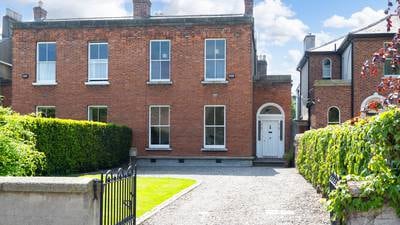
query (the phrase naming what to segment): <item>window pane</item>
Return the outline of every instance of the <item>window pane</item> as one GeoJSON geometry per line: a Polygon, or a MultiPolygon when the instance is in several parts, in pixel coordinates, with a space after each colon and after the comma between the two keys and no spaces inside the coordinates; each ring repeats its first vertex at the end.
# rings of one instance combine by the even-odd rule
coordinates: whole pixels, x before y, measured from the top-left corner
{"type": "Polygon", "coordinates": [[[331,123],[339,123],[339,110],[336,108],[331,108],[329,111],[329,117],[328,122],[331,123]]]}
{"type": "Polygon", "coordinates": [[[162,127],[161,129],[160,127],[161,133],[161,140],[160,144],[165,145],[169,145],[169,137],[170,139],[169,134],[170,131],[169,127],[162,127]]]}
{"type": "Polygon", "coordinates": [[[167,107],[161,107],[160,110],[160,125],[169,125],[169,108],[167,107]]]}
{"type": "Polygon", "coordinates": [[[169,76],[170,69],[169,65],[170,67],[170,62],[168,61],[162,61],[161,64],[161,79],[170,79],[169,76]]]}
{"type": "Polygon", "coordinates": [[[99,110],[98,122],[102,122],[107,123],[107,108],[99,108],[98,112],[99,110]]]}
{"type": "Polygon", "coordinates": [[[99,58],[98,51],[98,45],[96,44],[90,44],[90,59],[97,59],[99,58]]]}
{"type": "Polygon", "coordinates": [[[91,107],[89,110],[89,120],[94,121],[98,121],[98,109],[96,108],[91,107]]]}
{"type": "Polygon", "coordinates": [[[38,55],[39,61],[47,61],[46,45],[47,44],[38,44],[38,51],[39,57],[38,55]]]}
{"type": "Polygon", "coordinates": [[[55,118],[56,117],[55,112],[55,108],[47,108],[46,117],[49,118],[55,118]]]}
{"type": "Polygon", "coordinates": [[[108,44],[99,44],[99,59],[108,59],[108,44]]]}
{"type": "Polygon", "coordinates": [[[108,63],[103,61],[93,60],[90,63],[90,79],[94,79],[98,80],[100,79],[104,79],[106,80],[108,76],[108,63]]]}
{"type": "Polygon", "coordinates": [[[47,61],[56,61],[56,45],[55,43],[51,43],[47,45],[47,61]]]}
{"type": "Polygon", "coordinates": [[[151,110],[151,125],[159,125],[159,109],[161,108],[157,107],[152,107],[151,110]]]}
{"type": "Polygon", "coordinates": [[[206,59],[215,59],[215,41],[213,40],[207,40],[206,43],[206,59]]]}
{"type": "Polygon", "coordinates": [[[160,144],[160,128],[156,127],[152,127],[151,130],[151,143],[152,145],[156,145],[160,144]]]}
{"type": "Polygon", "coordinates": [[[170,43],[166,41],[162,41],[164,42],[161,42],[161,59],[165,59],[163,60],[169,59],[169,50],[170,46],[169,48],[170,43]]]}
{"type": "Polygon", "coordinates": [[[224,145],[224,128],[222,127],[216,127],[218,128],[214,128],[216,129],[215,144],[216,145],[224,145]]]}
{"type": "Polygon", "coordinates": [[[55,62],[51,62],[43,61],[44,62],[39,62],[38,67],[37,81],[55,81],[55,74],[56,66],[55,62]]]}
{"type": "Polygon", "coordinates": [[[216,56],[216,59],[225,59],[225,40],[217,40],[216,43],[216,48],[215,52],[216,56]]]}
{"type": "Polygon", "coordinates": [[[205,122],[206,120],[206,125],[214,125],[214,112],[215,108],[213,107],[206,107],[206,113],[205,117],[206,115],[205,122]]]}
{"type": "Polygon", "coordinates": [[[222,107],[216,107],[215,110],[215,125],[224,125],[224,108],[222,107]]]}
{"type": "Polygon", "coordinates": [[[160,58],[160,42],[151,42],[151,59],[154,60],[159,60],[160,58]]]}
{"type": "Polygon", "coordinates": [[[215,77],[215,61],[213,60],[206,60],[206,78],[209,79],[214,79],[215,77]]]}
{"type": "Polygon", "coordinates": [[[225,77],[225,61],[223,60],[217,60],[216,63],[216,78],[224,79],[225,77]]]}
{"type": "Polygon", "coordinates": [[[206,140],[206,145],[214,145],[214,134],[215,128],[206,128],[206,132],[205,136],[206,140]]]}
{"type": "Polygon", "coordinates": [[[153,80],[157,80],[161,79],[161,70],[160,72],[161,62],[159,61],[152,61],[151,66],[151,79],[153,80]]]}

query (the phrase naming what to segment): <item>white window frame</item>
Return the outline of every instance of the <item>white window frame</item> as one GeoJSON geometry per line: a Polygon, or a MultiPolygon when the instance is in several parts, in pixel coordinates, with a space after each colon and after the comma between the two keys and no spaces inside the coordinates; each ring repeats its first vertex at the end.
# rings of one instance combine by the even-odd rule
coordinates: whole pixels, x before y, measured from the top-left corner
{"type": "Polygon", "coordinates": [[[37,42],[36,47],[36,82],[33,84],[47,84],[52,85],[56,84],[57,70],[57,46],[56,42],[37,42]],[[39,60],[39,45],[42,44],[55,44],[56,46],[56,53],[55,57],[56,57],[55,61],[44,61],[54,63],[55,70],[54,75],[54,79],[52,80],[39,80],[39,72],[40,74],[39,65],[40,61],[39,60]]]}
{"type": "Polygon", "coordinates": [[[152,149],[163,149],[167,150],[170,149],[171,143],[171,109],[170,105],[150,105],[149,107],[148,126],[148,140],[149,148],[152,149]],[[152,126],[151,121],[151,109],[154,108],[168,108],[169,116],[168,121],[168,125],[154,125],[154,127],[168,127],[169,129],[169,144],[167,145],[163,145],[161,144],[155,145],[151,143],[151,130],[152,126]]]}
{"type": "MultiPolygon", "coordinates": [[[[205,39],[204,44],[204,81],[212,81],[210,82],[217,81],[226,81],[227,71],[227,40],[224,38],[211,38],[209,39],[205,39]],[[207,41],[219,41],[217,40],[222,40],[225,42],[224,51],[225,51],[224,58],[224,78],[207,78],[207,41]]],[[[211,60],[215,60],[213,61],[221,60],[223,59],[208,59],[211,60]]],[[[215,68],[215,75],[216,73],[216,66],[215,68]]]]}
{"type": "MultiPolygon", "coordinates": [[[[388,57],[390,58],[386,58],[384,64],[383,62],[383,67],[382,72],[383,70],[383,76],[386,77],[399,77],[400,75],[400,74],[388,74],[384,73],[386,72],[385,66],[386,68],[386,61],[392,60],[392,58],[388,57]]],[[[391,44],[391,42],[384,42],[384,47],[385,49],[387,44],[391,44]]]]}
{"type": "Polygon", "coordinates": [[[87,108],[87,115],[88,121],[96,122],[100,122],[99,121],[95,121],[90,118],[90,109],[92,108],[107,109],[107,121],[105,122],[108,122],[108,106],[104,105],[89,105],[87,108]]]}
{"type": "Polygon", "coordinates": [[[328,108],[327,115],[327,124],[330,125],[336,125],[341,124],[341,112],[339,107],[337,106],[332,106],[328,108]],[[332,109],[335,108],[338,110],[339,116],[339,121],[337,122],[330,122],[329,114],[331,109],[332,109]]]}
{"type": "MultiPolygon", "coordinates": [[[[171,40],[161,39],[157,40],[157,39],[155,40],[150,40],[149,53],[149,57],[150,61],[149,66],[149,81],[152,82],[170,82],[171,80],[171,40]],[[152,43],[155,42],[168,42],[169,44],[169,55],[168,60],[164,60],[160,58],[161,59],[156,60],[152,60],[151,56],[152,52],[152,43]],[[168,70],[169,79],[152,79],[152,63],[153,61],[164,62],[168,61],[169,63],[169,72],[168,70]]],[[[161,63],[160,66],[161,67],[161,63]]],[[[160,69],[161,72],[161,68],[160,69]]]]}
{"type": "Polygon", "coordinates": [[[109,46],[108,42],[89,42],[88,47],[88,81],[91,82],[95,82],[108,81],[109,79],[109,54],[110,56],[109,46]],[[92,59],[90,58],[91,48],[92,45],[99,45],[101,44],[106,44],[108,49],[108,52],[107,59],[92,59]],[[93,63],[105,63],[107,68],[107,70],[106,68],[107,74],[105,78],[91,78],[91,62],[92,60],[96,61],[93,63]]]}
{"type": "Polygon", "coordinates": [[[225,150],[226,148],[226,106],[224,105],[205,105],[203,109],[204,118],[203,119],[203,143],[204,149],[209,150],[211,149],[212,151],[213,149],[220,150],[225,150]],[[219,107],[223,107],[224,109],[224,126],[223,124],[224,130],[224,145],[207,145],[206,142],[206,128],[209,127],[215,127],[213,128],[219,127],[223,127],[220,125],[206,125],[206,108],[208,108],[209,107],[214,107],[212,108],[219,107]]]}
{"type": "Polygon", "coordinates": [[[332,60],[330,58],[326,58],[322,60],[322,78],[325,79],[332,79],[332,60]],[[328,60],[330,64],[329,73],[329,78],[328,76],[324,76],[324,71],[325,71],[324,69],[325,65],[324,65],[327,60],[328,60]]]}
{"type": "MultiPolygon", "coordinates": [[[[35,107],[36,113],[35,113],[37,117],[39,114],[39,108],[50,108],[56,110],[56,107],[56,106],[43,105],[39,105],[35,107]]],[[[56,111],[55,112],[55,117],[56,115],[56,111]]]]}

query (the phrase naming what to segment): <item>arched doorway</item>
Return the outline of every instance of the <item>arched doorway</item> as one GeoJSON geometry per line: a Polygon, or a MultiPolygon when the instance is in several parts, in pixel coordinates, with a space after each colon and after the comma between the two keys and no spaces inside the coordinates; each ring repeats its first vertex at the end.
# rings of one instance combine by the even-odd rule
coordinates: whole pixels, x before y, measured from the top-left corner
{"type": "Polygon", "coordinates": [[[259,158],[283,158],[284,151],[285,135],[285,123],[284,119],[285,117],[283,108],[277,104],[273,103],[266,103],[258,109],[257,114],[257,126],[256,130],[257,156],[259,158]]]}

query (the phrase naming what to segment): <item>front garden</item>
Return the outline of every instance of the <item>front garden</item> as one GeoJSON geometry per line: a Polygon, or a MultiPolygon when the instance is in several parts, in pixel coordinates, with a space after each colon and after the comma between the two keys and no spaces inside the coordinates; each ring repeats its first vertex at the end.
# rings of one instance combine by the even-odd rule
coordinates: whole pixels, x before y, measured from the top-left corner
{"type": "Polygon", "coordinates": [[[365,211],[373,209],[381,209],[385,204],[395,209],[400,217],[400,109],[392,108],[376,116],[350,121],[342,125],[329,126],[325,128],[306,132],[299,140],[297,163],[300,173],[328,198],[327,204],[329,209],[338,220],[344,220],[350,214],[354,212],[365,211]],[[358,198],[353,198],[348,185],[348,181],[360,181],[361,189],[358,198]],[[331,174],[338,174],[341,179],[336,190],[329,192],[329,178],[331,174]]]}

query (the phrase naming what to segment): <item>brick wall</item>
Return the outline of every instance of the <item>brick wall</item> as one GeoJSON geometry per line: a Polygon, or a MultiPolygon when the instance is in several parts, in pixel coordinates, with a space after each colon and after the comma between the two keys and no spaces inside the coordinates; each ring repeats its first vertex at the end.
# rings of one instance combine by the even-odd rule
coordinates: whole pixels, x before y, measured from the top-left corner
{"type": "MultiPolygon", "coordinates": [[[[291,100],[291,82],[275,83],[264,84],[256,82],[254,86],[254,115],[256,116],[258,109],[263,105],[267,103],[274,103],[279,105],[283,108],[285,115],[285,151],[289,150],[291,139],[291,100]]],[[[256,140],[254,138],[253,144],[255,150],[256,140]]],[[[254,137],[256,136],[255,131],[256,131],[254,128],[254,137]]],[[[256,126],[256,121],[254,121],[254,126],[256,126]]]]}
{"type": "Polygon", "coordinates": [[[11,83],[5,83],[0,85],[1,96],[3,96],[2,105],[6,107],[10,107],[11,106],[12,98],[12,87],[11,83]]]}
{"type": "Polygon", "coordinates": [[[13,96],[12,105],[15,110],[21,113],[32,113],[37,105],[55,105],[57,117],[87,120],[87,105],[107,105],[109,122],[127,125],[133,129],[133,142],[140,156],[162,155],[167,156],[252,156],[253,128],[252,45],[252,24],[240,24],[238,25],[160,27],[156,26],[117,28],[55,29],[16,29],[13,38],[13,96]],[[224,85],[201,85],[204,74],[204,38],[227,38],[227,73],[233,73],[237,76],[224,85]],[[203,144],[203,105],[226,105],[227,115],[227,152],[214,153],[201,151],[203,144]],[[148,145],[148,117],[149,105],[171,105],[171,151],[153,152],[145,150],[148,145]],[[171,39],[171,73],[172,85],[156,86],[147,85],[149,74],[149,43],[150,39],[171,39]],[[110,85],[101,87],[85,86],[84,82],[87,81],[87,69],[88,41],[109,41],[109,77],[110,85]],[[34,86],[36,65],[36,44],[40,41],[57,41],[57,85],[44,87],[34,86]],[[23,73],[30,75],[28,79],[20,78],[23,73]]]}

